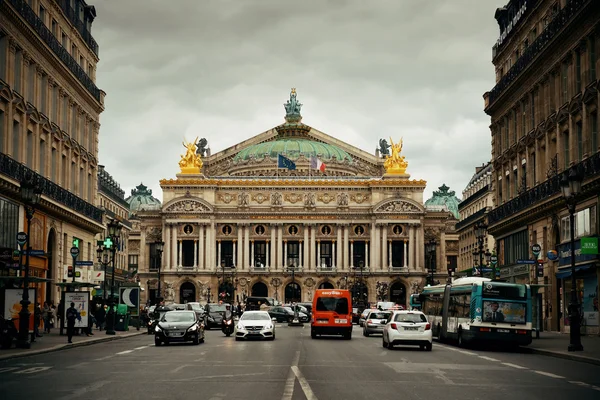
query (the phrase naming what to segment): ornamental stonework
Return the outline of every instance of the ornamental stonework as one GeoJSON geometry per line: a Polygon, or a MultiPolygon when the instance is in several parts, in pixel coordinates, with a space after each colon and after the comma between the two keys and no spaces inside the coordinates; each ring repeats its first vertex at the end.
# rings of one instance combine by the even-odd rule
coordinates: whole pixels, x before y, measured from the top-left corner
{"type": "Polygon", "coordinates": [[[350,197],[352,201],[358,204],[362,204],[362,203],[370,200],[370,196],[365,194],[357,193],[359,194],[354,194],[350,197]]]}
{"type": "Polygon", "coordinates": [[[199,201],[189,199],[191,200],[185,200],[177,202],[168,206],[165,210],[165,212],[171,212],[175,213],[180,212],[208,212],[210,211],[209,207],[199,201]]]}
{"type": "Polygon", "coordinates": [[[378,207],[373,212],[422,212],[416,205],[400,200],[395,201],[389,202],[378,207]]]}
{"type": "Polygon", "coordinates": [[[235,195],[230,193],[219,193],[217,197],[218,200],[226,204],[228,204],[232,202],[235,198],[235,195]]]}
{"type": "Polygon", "coordinates": [[[269,194],[265,193],[254,193],[256,194],[252,194],[251,199],[252,197],[252,201],[254,201],[259,204],[261,204],[269,200],[270,197],[269,194]]]}
{"type": "Polygon", "coordinates": [[[323,204],[328,204],[334,200],[335,200],[335,196],[328,193],[322,193],[324,194],[319,194],[317,197],[319,201],[325,203],[323,204]]]}
{"type": "Polygon", "coordinates": [[[302,194],[292,193],[290,194],[285,194],[284,198],[285,200],[286,201],[291,203],[294,204],[300,201],[302,201],[303,197],[303,195],[302,194]]]}
{"type": "Polygon", "coordinates": [[[146,242],[153,242],[158,241],[162,239],[162,227],[147,227],[146,230],[146,242]]]}

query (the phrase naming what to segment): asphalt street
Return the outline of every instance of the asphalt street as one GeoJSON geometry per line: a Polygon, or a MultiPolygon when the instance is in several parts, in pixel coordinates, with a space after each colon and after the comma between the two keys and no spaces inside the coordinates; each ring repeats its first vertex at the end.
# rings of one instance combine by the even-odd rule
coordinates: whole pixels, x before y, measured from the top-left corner
{"type": "Polygon", "coordinates": [[[237,342],[216,330],[207,332],[206,342],[197,346],[186,344],[154,347],[152,336],[141,336],[18,359],[0,361],[0,399],[37,399],[85,400],[116,399],[238,399],[301,400],[398,398],[407,399],[487,399],[600,399],[600,367],[541,355],[494,350],[466,349],[435,343],[432,353],[413,348],[383,349],[380,336],[365,338],[356,326],[351,342],[334,338],[312,340],[309,327],[290,327],[278,324],[275,341],[237,342]]]}

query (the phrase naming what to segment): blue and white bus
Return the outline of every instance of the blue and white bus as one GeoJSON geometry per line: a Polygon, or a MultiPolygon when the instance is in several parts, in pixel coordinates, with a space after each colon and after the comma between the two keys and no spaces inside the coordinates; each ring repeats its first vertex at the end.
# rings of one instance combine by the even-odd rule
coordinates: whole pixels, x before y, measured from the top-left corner
{"type": "Polygon", "coordinates": [[[452,339],[457,341],[460,346],[473,341],[493,343],[505,343],[515,345],[529,345],[532,340],[532,304],[531,289],[529,285],[497,282],[487,278],[475,277],[458,278],[450,284],[431,286],[424,288],[420,296],[422,312],[427,315],[432,327],[432,333],[442,341],[452,339]]]}

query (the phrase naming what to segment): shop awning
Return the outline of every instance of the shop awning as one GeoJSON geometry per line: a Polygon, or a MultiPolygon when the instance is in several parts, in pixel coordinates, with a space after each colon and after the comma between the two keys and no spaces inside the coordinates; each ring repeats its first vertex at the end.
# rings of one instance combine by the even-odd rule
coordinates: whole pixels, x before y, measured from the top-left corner
{"type": "Polygon", "coordinates": [[[98,287],[99,289],[100,285],[99,284],[84,282],[62,282],[60,283],[56,283],[56,286],[61,287],[89,287],[93,288],[98,287]]]}
{"type": "MultiPolygon", "coordinates": [[[[556,274],[556,278],[561,279],[563,279],[571,276],[571,267],[566,267],[559,269],[559,270],[556,274]]],[[[586,264],[584,265],[576,266],[575,270],[578,272],[590,269],[593,265],[594,264],[586,264]]]]}

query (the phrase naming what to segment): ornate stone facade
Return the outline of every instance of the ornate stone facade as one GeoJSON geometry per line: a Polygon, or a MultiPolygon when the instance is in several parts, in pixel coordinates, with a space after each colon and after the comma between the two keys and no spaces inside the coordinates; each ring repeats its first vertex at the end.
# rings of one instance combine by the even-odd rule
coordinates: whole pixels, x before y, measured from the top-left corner
{"type": "MultiPolygon", "coordinates": [[[[356,288],[364,281],[363,290],[355,290],[355,301],[361,291],[365,301],[376,301],[376,282],[387,282],[390,288],[387,298],[405,306],[415,286],[422,287],[426,275],[424,250],[425,230],[429,224],[451,230],[454,219],[449,212],[438,212],[430,219],[422,203],[426,181],[411,180],[409,175],[384,177],[383,160],[300,123],[298,107],[293,120],[226,150],[203,158],[203,174],[179,174],[176,179],[164,179],[160,182],[163,192],[163,204],[161,210],[137,212],[142,232],[151,227],[161,227],[164,246],[160,273],[164,298],[166,288],[174,290],[175,302],[216,300],[225,295],[228,301],[235,292],[235,301],[243,301],[244,296],[255,295],[274,297],[281,301],[299,300],[310,301],[316,288],[356,288]],[[267,142],[270,149],[283,147],[298,169],[286,174],[277,169],[277,157],[266,164],[246,163],[244,177],[238,174],[240,163],[245,163],[248,145],[256,147],[267,142]],[[310,153],[310,148],[324,148],[331,154],[344,154],[345,170],[338,162],[333,175],[328,175],[327,166],[324,172],[305,169],[304,160],[322,155],[310,153]],[[292,152],[294,143],[304,145],[302,154],[292,152]],[[319,143],[313,147],[305,142],[319,143]],[[359,163],[370,168],[357,167],[359,163]]],[[[149,266],[141,275],[142,283],[147,282],[150,303],[157,298],[155,281],[158,274],[154,240],[141,238],[140,264],[149,266]]],[[[447,271],[440,268],[436,274],[437,280],[445,280],[447,271]]],[[[440,240],[440,249],[446,248],[444,241],[440,240]]]]}

